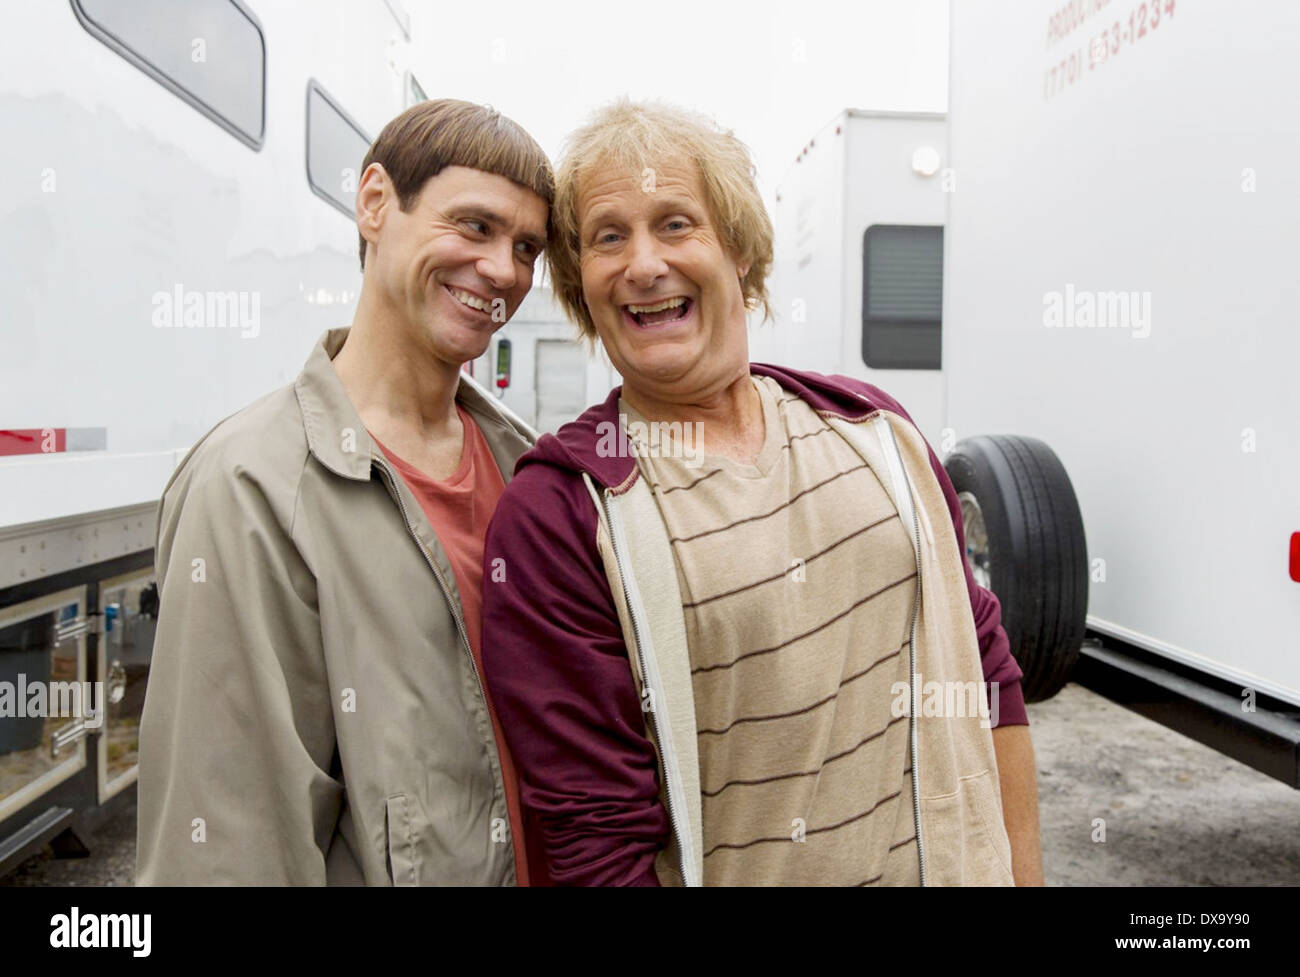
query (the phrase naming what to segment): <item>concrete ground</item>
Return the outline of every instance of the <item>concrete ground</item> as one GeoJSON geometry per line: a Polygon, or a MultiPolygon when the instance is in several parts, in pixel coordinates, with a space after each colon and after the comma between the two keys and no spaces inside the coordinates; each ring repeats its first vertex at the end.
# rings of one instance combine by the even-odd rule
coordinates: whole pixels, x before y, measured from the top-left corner
{"type": "MultiPolygon", "coordinates": [[[[1260,884],[1300,885],[1300,792],[1072,684],[1051,700],[1028,707],[1037,755],[1045,877],[1048,885],[1227,885],[1260,884]],[[1104,842],[1100,839],[1095,819],[1104,820],[1104,842]]],[[[0,885],[128,885],[133,884],[136,810],[134,801],[101,828],[89,859],[57,860],[46,853],[31,859],[0,885]]]]}

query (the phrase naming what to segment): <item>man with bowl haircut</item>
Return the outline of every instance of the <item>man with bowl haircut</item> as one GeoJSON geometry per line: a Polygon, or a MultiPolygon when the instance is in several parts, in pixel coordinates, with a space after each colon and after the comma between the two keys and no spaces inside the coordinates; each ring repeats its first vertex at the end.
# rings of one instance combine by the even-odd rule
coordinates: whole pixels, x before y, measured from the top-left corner
{"type": "Polygon", "coordinates": [[[514,774],[482,689],[479,669],[482,539],[495,504],[532,437],[462,377],[461,365],[481,355],[527,294],[547,232],[554,177],[544,152],[518,125],[488,107],[447,99],[419,103],[387,124],[365,158],[356,202],[363,280],[352,326],[322,335],[298,378],[217,425],[181,462],[162,498],[156,554],[161,610],[141,731],[137,881],[142,884],[512,884],[526,881],[514,774]]]}
{"type": "Polygon", "coordinates": [[[695,115],[659,105],[618,102],[575,133],[560,168],[548,261],[559,300],[588,337],[599,339],[625,384],[523,457],[489,528],[484,557],[508,572],[485,586],[485,673],[521,778],[531,860],[554,884],[1041,884],[1033,756],[1019,680],[994,595],[976,585],[965,559],[959,503],[943,468],[900,404],[869,383],[748,362],[746,313],[765,304],[773,236],[743,143],[695,115]],[[671,435],[609,450],[608,430],[699,431],[690,459],[671,435]],[[930,683],[957,691],[945,709],[922,708],[930,683]]]}

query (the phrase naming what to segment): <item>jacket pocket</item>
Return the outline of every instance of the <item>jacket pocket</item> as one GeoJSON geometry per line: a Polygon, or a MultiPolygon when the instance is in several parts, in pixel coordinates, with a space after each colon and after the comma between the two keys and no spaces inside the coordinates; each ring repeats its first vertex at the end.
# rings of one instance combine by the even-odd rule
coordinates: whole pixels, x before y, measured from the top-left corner
{"type": "Polygon", "coordinates": [[[1010,863],[1010,846],[995,797],[992,770],[961,777],[954,792],[921,799],[928,884],[935,885],[1015,885],[1010,863]]]}
{"type": "Polygon", "coordinates": [[[404,794],[397,794],[386,797],[386,832],[388,873],[394,886],[414,886],[419,884],[420,872],[420,862],[417,845],[418,833],[417,826],[414,822],[415,808],[411,799],[404,794]]]}

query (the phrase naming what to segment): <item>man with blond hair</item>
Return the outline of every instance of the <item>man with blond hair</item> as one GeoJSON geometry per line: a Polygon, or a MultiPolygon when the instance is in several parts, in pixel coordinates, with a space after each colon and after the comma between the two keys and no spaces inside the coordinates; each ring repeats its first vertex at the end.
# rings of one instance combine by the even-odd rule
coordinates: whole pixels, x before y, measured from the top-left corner
{"type": "Polygon", "coordinates": [[[558,298],[586,336],[599,339],[625,384],[522,458],[489,529],[484,559],[505,571],[485,585],[485,674],[520,775],[523,807],[540,828],[528,837],[531,861],[555,884],[1041,884],[1033,758],[1019,679],[993,594],[976,585],[965,559],[959,504],[944,470],[900,404],[869,383],[748,362],[747,311],[766,307],[773,235],[743,143],[705,120],[670,107],[616,102],[575,134],[559,169],[548,262],[558,298]],[[920,710],[922,686],[976,690],[978,709],[920,710]]]}
{"type": "Polygon", "coordinates": [[[514,779],[479,673],[482,540],[495,504],[531,437],[462,376],[461,365],[479,356],[526,296],[547,234],[554,179],[544,151],[517,125],[490,108],[444,98],[412,107],[385,126],[364,160],[356,202],[363,280],[353,324],[320,337],[298,379],[218,424],[182,461],[161,501],[156,560],[162,607],[141,730],[137,882],[144,884],[510,884],[526,881],[514,779]]]}

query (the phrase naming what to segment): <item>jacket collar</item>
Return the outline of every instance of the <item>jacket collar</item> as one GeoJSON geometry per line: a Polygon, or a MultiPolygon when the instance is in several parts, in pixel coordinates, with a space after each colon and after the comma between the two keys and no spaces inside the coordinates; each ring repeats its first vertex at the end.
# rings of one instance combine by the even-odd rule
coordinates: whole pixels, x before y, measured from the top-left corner
{"type": "Polygon", "coordinates": [[[370,479],[372,453],[375,446],[330,361],[342,347],[350,329],[339,328],[326,331],[315,345],[295,384],[295,390],[303,417],[308,448],[320,463],[333,472],[344,477],[365,481],[370,479]]]}
{"type": "MultiPolygon", "coordinates": [[[[331,363],[349,336],[350,326],[328,330],[318,339],[294,385],[301,411],[309,450],[323,466],[343,477],[363,481],[370,480],[372,462],[381,456],[380,450],[371,437],[331,363]]],[[[462,376],[456,394],[457,402],[474,417],[503,472],[509,474],[514,459],[533,441],[530,432],[516,425],[502,414],[488,396],[462,376]]]]}
{"type": "MultiPolygon", "coordinates": [[[[636,456],[625,431],[619,423],[618,404],[622,389],[620,385],[612,390],[604,402],[590,408],[578,418],[552,435],[543,435],[534,449],[519,460],[516,471],[528,464],[540,462],[587,473],[604,487],[617,489],[626,485],[636,470],[636,456]]],[[[841,376],[830,376],[767,364],[750,363],[750,374],[770,377],[818,411],[826,412],[851,420],[857,420],[881,409],[901,411],[896,401],[873,385],[841,376]]]]}

